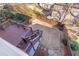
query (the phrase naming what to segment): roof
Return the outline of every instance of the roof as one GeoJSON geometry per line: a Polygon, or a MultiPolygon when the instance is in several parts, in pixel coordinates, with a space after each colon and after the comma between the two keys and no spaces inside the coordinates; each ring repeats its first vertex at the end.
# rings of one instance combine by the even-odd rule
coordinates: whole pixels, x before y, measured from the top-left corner
{"type": "Polygon", "coordinates": [[[0,38],[0,56],[29,56],[27,55],[29,54],[25,53],[19,49],[8,42],[2,38],[0,38]]]}

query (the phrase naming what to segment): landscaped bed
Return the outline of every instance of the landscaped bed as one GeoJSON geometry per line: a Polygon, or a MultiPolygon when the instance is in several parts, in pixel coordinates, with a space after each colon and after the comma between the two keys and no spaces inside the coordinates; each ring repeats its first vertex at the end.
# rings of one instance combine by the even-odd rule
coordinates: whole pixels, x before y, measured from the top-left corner
{"type": "Polygon", "coordinates": [[[78,36],[75,36],[77,35],[72,32],[69,32],[70,36],[69,34],[70,38],[70,45],[72,52],[73,55],[79,56],[79,40],[78,36]]]}

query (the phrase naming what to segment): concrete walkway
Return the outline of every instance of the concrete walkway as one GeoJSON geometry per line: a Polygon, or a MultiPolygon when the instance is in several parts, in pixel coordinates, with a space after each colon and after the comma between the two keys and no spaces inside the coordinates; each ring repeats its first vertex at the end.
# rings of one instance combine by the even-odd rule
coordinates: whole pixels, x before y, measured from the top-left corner
{"type": "Polygon", "coordinates": [[[31,26],[35,31],[35,29],[39,29],[43,31],[42,38],[40,42],[41,46],[42,45],[47,49],[48,49],[49,56],[50,55],[64,55],[63,44],[62,46],[61,39],[65,38],[64,37],[63,34],[64,33],[60,31],[56,28],[51,28],[43,26],[36,24],[31,26]]]}

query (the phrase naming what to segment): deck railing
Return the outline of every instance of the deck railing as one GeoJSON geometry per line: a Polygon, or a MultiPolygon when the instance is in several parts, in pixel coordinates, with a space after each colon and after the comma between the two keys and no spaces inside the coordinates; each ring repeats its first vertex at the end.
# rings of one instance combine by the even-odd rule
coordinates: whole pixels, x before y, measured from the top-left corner
{"type": "Polygon", "coordinates": [[[25,35],[25,37],[22,37],[22,40],[19,45],[19,43],[17,47],[21,48],[24,51],[29,54],[30,50],[33,48],[34,51],[36,51],[35,47],[34,47],[35,44],[40,41],[40,39],[42,35],[42,31],[36,30],[32,35],[27,36],[25,35]],[[23,43],[23,44],[22,44],[23,43]],[[23,46],[22,46],[23,45],[23,46]]]}

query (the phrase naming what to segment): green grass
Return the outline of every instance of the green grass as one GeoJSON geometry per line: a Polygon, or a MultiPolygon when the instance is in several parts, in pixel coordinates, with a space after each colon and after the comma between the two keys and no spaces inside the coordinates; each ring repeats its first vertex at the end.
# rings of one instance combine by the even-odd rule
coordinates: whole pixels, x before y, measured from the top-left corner
{"type": "Polygon", "coordinates": [[[32,10],[32,13],[35,15],[37,15],[41,16],[44,15],[34,10],[32,10]]]}
{"type": "MultiPolygon", "coordinates": [[[[26,7],[28,6],[23,7],[23,9],[19,7],[16,6],[16,10],[15,11],[25,15],[31,16],[29,17],[36,15],[44,15],[42,14],[41,13],[31,9],[32,8],[26,7]]],[[[41,8],[40,7],[40,9],[41,9],[41,8]]]]}
{"type": "Polygon", "coordinates": [[[33,4],[31,5],[41,10],[45,9],[35,4],[33,4]]]}
{"type": "Polygon", "coordinates": [[[44,9],[44,8],[39,6],[35,4],[33,4],[31,5],[37,8],[46,12],[49,12],[49,10],[44,9]]]}
{"type": "Polygon", "coordinates": [[[44,14],[40,14],[42,13],[36,11],[29,8],[29,12],[28,10],[27,15],[30,16],[39,15],[40,16],[44,14]]]}
{"type": "Polygon", "coordinates": [[[36,15],[44,15],[42,14],[41,13],[31,9],[32,8],[27,8],[26,12],[22,14],[24,14],[30,16],[30,17],[36,15]]]}

